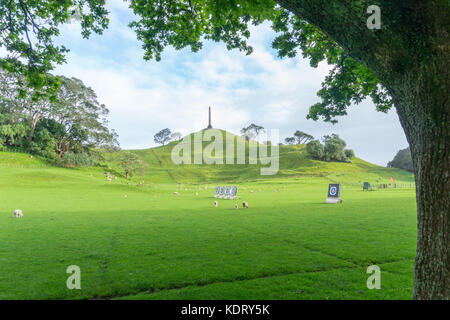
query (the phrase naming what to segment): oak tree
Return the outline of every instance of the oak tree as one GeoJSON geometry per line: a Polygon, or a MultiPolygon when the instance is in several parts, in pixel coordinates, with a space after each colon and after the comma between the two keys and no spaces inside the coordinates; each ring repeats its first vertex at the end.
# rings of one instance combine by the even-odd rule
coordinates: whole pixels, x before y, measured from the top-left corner
{"type": "Polygon", "coordinates": [[[182,0],[178,1],[134,0],[130,5],[139,19],[131,23],[143,45],[145,51],[144,58],[160,60],[162,51],[169,45],[179,49],[189,46],[194,52],[202,48],[202,40],[207,39],[225,42],[228,49],[236,48],[250,54],[253,48],[246,42],[250,35],[249,26],[259,24],[266,20],[271,21],[273,29],[279,33],[273,42],[273,46],[281,57],[293,57],[299,52],[310,60],[312,66],[316,67],[322,60],[334,65],[318,93],[321,101],[311,107],[308,118],[336,122],[336,116],[347,115],[347,108],[369,97],[379,111],[385,112],[395,106],[411,149],[415,172],[418,221],[418,237],[415,267],[413,299],[450,299],[450,185],[448,181],[450,165],[449,156],[450,149],[449,122],[450,57],[449,52],[450,8],[448,0],[425,1],[371,0],[278,0],[274,1],[253,0],[216,1],[210,0],[182,0]],[[381,28],[371,28],[374,4],[380,9],[381,21],[376,22],[381,28]]]}

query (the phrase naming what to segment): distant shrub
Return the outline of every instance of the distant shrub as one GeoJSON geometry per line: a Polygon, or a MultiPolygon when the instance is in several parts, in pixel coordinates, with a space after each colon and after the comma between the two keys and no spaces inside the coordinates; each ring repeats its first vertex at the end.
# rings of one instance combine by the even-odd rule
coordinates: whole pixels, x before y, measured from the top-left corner
{"type": "Polygon", "coordinates": [[[349,159],[350,159],[355,156],[355,154],[353,150],[351,149],[346,149],[345,151],[344,149],[345,156],[349,159]]]}
{"type": "Polygon", "coordinates": [[[307,152],[313,157],[313,158],[318,160],[322,160],[324,156],[324,147],[320,142],[319,140],[314,140],[310,142],[306,145],[307,152]]]}
{"type": "Polygon", "coordinates": [[[94,162],[90,156],[86,153],[76,153],[68,152],[63,155],[62,159],[63,165],[70,167],[84,167],[93,166],[94,162]]]}
{"type": "Polygon", "coordinates": [[[350,149],[344,149],[346,145],[345,141],[339,138],[338,134],[332,134],[331,136],[327,135],[323,137],[324,145],[318,140],[313,140],[308,143],[306,149],[309,154],[315,159],[325,161],[332,161],[351,162],[349,159],[355,156],[354,151],[350,149]]]}

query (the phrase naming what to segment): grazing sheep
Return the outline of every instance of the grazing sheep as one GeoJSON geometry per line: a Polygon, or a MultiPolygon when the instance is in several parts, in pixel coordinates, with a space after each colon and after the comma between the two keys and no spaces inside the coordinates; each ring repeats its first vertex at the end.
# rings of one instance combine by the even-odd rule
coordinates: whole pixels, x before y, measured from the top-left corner
{"type": "Polygon", "coordinates": [[[16,218],[20,218],[23,217],[23,213],[22,210],[18,209],[17,209],[15,210],[14,211],[14,215],[16,218]]]}
{"type": "Polygon", "coordinates": [[[244,208],[248,209],[249,208],[248,203],[244,201],[242,204],[244,208]]]}
{"type": "Polygon", "coordinates": [[[178,195],[178,192],[173,192],[174,195],[178,195]]]}
{"type": "Polygon", "coordinates": [[[254,193],[254,191],[252,190],[250,190],[250,193],[254,193]]]}
{"type": "Polygon", "coordinates": [[[276,189],[275,188],[275,192],[278,192],[280,190],[276,189]]]}
{"type": "Polygon", "coordinates": [[[235,204],[234,209],[237,210],[238,210],[238,206],[239,205],[235,204]]]}
{"type": "Polygon", "coordinates": [[[216,201],[214,201],[214,207],[218,207],[218,202],[216,201]]]}

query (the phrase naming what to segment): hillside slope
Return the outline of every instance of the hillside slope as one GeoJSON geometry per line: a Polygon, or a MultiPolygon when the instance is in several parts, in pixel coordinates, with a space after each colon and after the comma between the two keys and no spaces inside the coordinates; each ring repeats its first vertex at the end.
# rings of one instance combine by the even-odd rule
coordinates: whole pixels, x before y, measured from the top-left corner
{"type": "MultiPolygon", "coordinates": [[[[240,137],[228,133],[223,142],[224,154],[227,143],[226,139],[234,139],[236,148],[237,141],[245,142],[246,158],[246,164],[236,164],[236,154],[234,160],[234,164],[220,164],[206,165],[186,164],[176,165],[171,158],[172,149],[179,142],[173,142],[165,146],[131,151],[140,157],[147,166],[145,178],[147,181],[160,182],[193,183],[230,181],[253,181],[257,180],[290,177],[323,177],[329,180],[348,184],[361,185],[365,180],[374,184],[391,183],[390,179],[391,175],[398,183],[414,183],[414,175],[406,171],[397,169],[381,167],[370,163],[356,157],[352,158],[352,163],[334,162],[325,162],[312,159],[306,150],[306,145],[280,146],[279,153],[279,169],[276,175],[261,175],[261,166],[268,167],[259,162],[255,165],[249,164],[249,144],[240,137]]],[[[111,167],[120,170],[113,155],[107,163],[111,167]]],[[[210,142],[203,142],[203,151],[210,142]]],[[[194,157],[194,151],[192,147],[192,158],[194,157]]],[[[192,141],[194,134],[190,134],[192,141]]],[[[270,146],[268,150],[270,155],[270,146]]]]}
{"type": "MultiPolygon", "coordinates": [[[[186,164],[176,165],[171,158],[172,150],[179,142],[173,142],[165,146],[147,149],[135,150],[129,150],[137,155],[144,163],[146,167],[146,172],[144,176],[136,176],[131,179],[137,181],[143,180],[154,183],[215,183],[253,181],[282,178],[320,178],[333,182],[337,182],[349,185],[361,185],[366,181],[375,184],[391,184],[390,177],[394,178],[396,183],[414,185],[414,175],[404,170],[377,166],[356,157],[353,158],[351,163],[335,162],[326,162],[313,160],[308,153],[305,145],[279,146],[279,169],[276,175],[262,175],[260,170],[262,165],[259,161],[254,165],[248,163],[249,144],[240,137],[229,134],[228,139],[232,137],[235,141],[235,150],[238,139],[242,140],[245,144],[246,155],[245,160],[246,164],[216,164],[210,165],[186,164]]],[[[70,177],[79,174],[83,175],[90,174],[103,176],[103,172],[108,171],[120,177],[123,172],[116,159],[119,153],[123,151],[111,154],[105,154],[106,162],[100,167],[69,169],[54,167],[38,157],[31,157],[27,154],[7,152],[0,152],[0,171],[15,169],[25,172],[32,171],[44,181],[46,175],[57,171],[58,175],[70,177]]],[[[203,142],[203,151],[211,142],[203,142]]],[[[227,142],[223,141],[224,150],[227,142]]],[[[192,159],[194,153],[192,147],[192,159]]]]}

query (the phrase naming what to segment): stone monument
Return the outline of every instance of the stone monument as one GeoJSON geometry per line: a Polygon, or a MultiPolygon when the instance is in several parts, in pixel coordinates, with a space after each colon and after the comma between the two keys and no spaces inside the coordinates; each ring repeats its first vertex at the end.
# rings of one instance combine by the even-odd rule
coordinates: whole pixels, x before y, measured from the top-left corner
{"type": "Polygon", "coordinates": [[[211,107],[209,107],[209,121],[208,125],[206,129],[211,129],[213,128],[211,124],[211,107]]]}

